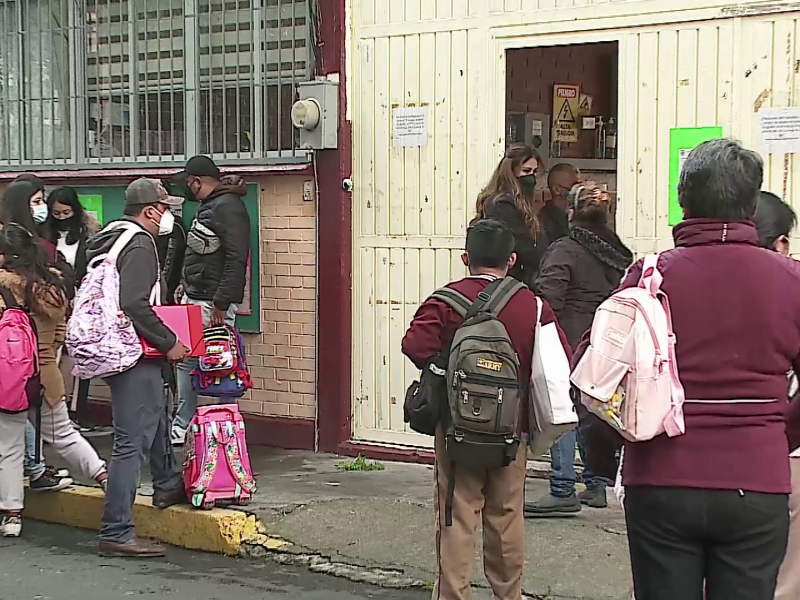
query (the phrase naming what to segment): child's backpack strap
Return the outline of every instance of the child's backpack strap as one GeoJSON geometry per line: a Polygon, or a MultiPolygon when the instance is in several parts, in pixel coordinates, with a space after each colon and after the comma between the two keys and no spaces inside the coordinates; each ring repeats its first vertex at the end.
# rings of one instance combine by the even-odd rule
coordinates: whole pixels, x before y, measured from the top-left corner
{"type": "Polygon", "coordinates": [[[467,312],[472,304],[472,302],[459,292],[451,288],[445,287],[434,291],[430,298],[439,300],[445,303],[463,318],[466,316],[467,312]]]}

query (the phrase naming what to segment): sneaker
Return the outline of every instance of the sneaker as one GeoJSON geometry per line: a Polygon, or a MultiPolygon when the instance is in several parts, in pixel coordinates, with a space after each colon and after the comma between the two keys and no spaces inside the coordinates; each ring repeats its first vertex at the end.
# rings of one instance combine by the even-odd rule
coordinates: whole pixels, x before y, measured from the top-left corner
{"type": "Polygon", "coordinates": [[[45,473],[55,478],[63,479],[70,478],[70,472],[66,469],[56,469],[55,467],[47,465],[45,469],[45,473]]]}
{"type": "Polygon", "coordinates": [[[605,487],[597,487],[599,488],[588,489],[578,494],[577,497],[581,504],[592,508],[596,508],[600,509],[608,507],[607,496],[607,492],[605,487]]]}
{"type": "Polygon", "coordinates": [[[84,426],[74,420],[70,420],[71,424],[74,429],[82,434],[90,433],[95,431],[97,427],[91,426],[84,426]]]}
{"type": "Polygon", "coordinates": [[[47,492],[52,492],[59,491],[73,485],[73,480],[68,477],[57,477],[54,472],[49,472],[46,470],[40,477],[34,480],[30,481],[30,490],[32,493],[47,492]]]}
{"type": "MultiPolygon", "coordinates": [[[[44,473],[48,473],[53,477],[61,479],[70,477],[70,472],[66,469],[57,469],[53,466],[47,465],[45,468],[44,473]]],[[[30,473],[26,471],[23,476],[30,478],[30,473]]]]}
{"type": "Polygon", "coordinates": [[[22,529],[22,518],[18,515],[4,515],[0,521],[0,533],[1,537],[14,538],[20,537],[22,529]]]}
{"type": "Polygon", "coordinates": [[[173,446],[180,446],[184,445],[186,436],[187,430],[173,423],[171,431],[171,442],[173,446]]]}
{"type": "Polygon", "coordinates": [[[562,498],[548,495],[534,502],[525,503],[524,511],[525,517],[569,515],[578,513],[583,509],[577,495],[573,494],[570,496],[562,498]]]}

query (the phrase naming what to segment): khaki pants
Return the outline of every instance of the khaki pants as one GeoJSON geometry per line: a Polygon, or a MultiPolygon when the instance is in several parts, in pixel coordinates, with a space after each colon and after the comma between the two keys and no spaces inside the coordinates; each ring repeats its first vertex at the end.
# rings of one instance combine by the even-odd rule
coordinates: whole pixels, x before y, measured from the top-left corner
{"type": "Polygon", "coordinates": [[[526,474],[526,445],[521,443],[515,462],[505,468],[473,470],[457,466],[452,508],[452,526],[445,526],[445,510],[450,474],[450,462],[445,451],[444,435],[439,430],[435,442],[436,459],[435,466],[435,479],[436,551],[438,570],[433,595],[433,600],[467,600],[471,599],[470,582],[474,571],[475,535],[479,522],[483,524],[483,544],[485,575],[497,600],[522,600],[521,580],[524,564],[524,489],[526,474]]]}
{"type": "Polygon", "coordinates": [[[792,493],[790,497],[790,525],[788,545],[785,557],[779,574],[775,596],[775,600],[800,600],[800,458],[791,458],[792,486],[792,493]]]}

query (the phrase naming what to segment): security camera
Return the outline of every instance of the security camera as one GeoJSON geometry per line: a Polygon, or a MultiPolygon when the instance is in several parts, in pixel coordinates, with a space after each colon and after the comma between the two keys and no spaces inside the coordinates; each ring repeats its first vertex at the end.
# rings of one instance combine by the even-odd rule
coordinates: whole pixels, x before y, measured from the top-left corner
{"type": "Polygon", "coordinates": [[[343,190],[349,193],[353,191],[354,187],[354,184],[352,180],[353,179],[347,178],[342,181],[342,186],[343,190]]]}

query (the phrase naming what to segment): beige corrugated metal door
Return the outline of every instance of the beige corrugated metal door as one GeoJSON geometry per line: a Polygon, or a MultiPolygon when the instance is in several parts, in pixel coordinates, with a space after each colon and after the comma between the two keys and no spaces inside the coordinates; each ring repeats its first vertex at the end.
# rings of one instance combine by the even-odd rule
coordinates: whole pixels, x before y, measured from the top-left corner
{"type": "MultiPolygon", "coordinates": [[[[446,32],[355,38],[352,57],[353,77],[354,173],[356,177],[354,239],[354,395],[353,432],[355,439],[419,446],[432,446],[432,439],[411,432],[403,422],[403,401],[407,386],[419,373],[400,352],[401,340],[416,308],[435,288],[466,274],[460,259],[466,226],[473,209],[468,199],[468,153],[486,155],[467,143],[469,136],[482,137],[467,120],[468,103],[477,91],[468,89],[467,63],[477,66],[479,59],[469,44],[469,31],[446,32]],[[422,147],[394,148],[391,135],[391,108],[425,106],[427,114],[428,140],[422,147]]],[[[353,20],[375,24],[436,18],[437,5],[447,4],[448,17],[466,13],[467,1],[389,3],[366,1],[353,20]]]]}
{"type": "MultiPolygon", "coordinates": [[[[668,222],[669,128],[721,125],[725,133],[759,149],[759,110],[765,107],[798,105],[800,94],[797,13],[743,17],[711,5],[705,8],[684,0],[657,2],[612,2],[582,0],[361,0],[353,4],[350,92],[354,142],[354,226],[353,437],[360,440],[429,447],[432,440],[409,431],[403,423],[402,406],[406,387],[418,373],[399,351],[402,337],[418,304],[438,286],[465,274],[459,258],[466,226],[474,211],[474,200],[503,149],[505,81],[504,51],[513,48],[615,41],[620,43],[618,231],[637,254],[672,247],[671,228],[668,222]],[[427,107],[428,142],[420,148],[393,148],[391,127],[393,107],[427,107]],[[589,13],[580,5],[594,5],[589,13]]],[[[798,205],[795,178],[799,157],[791,155],[768,156],[765,186],[798,205]]]]}

